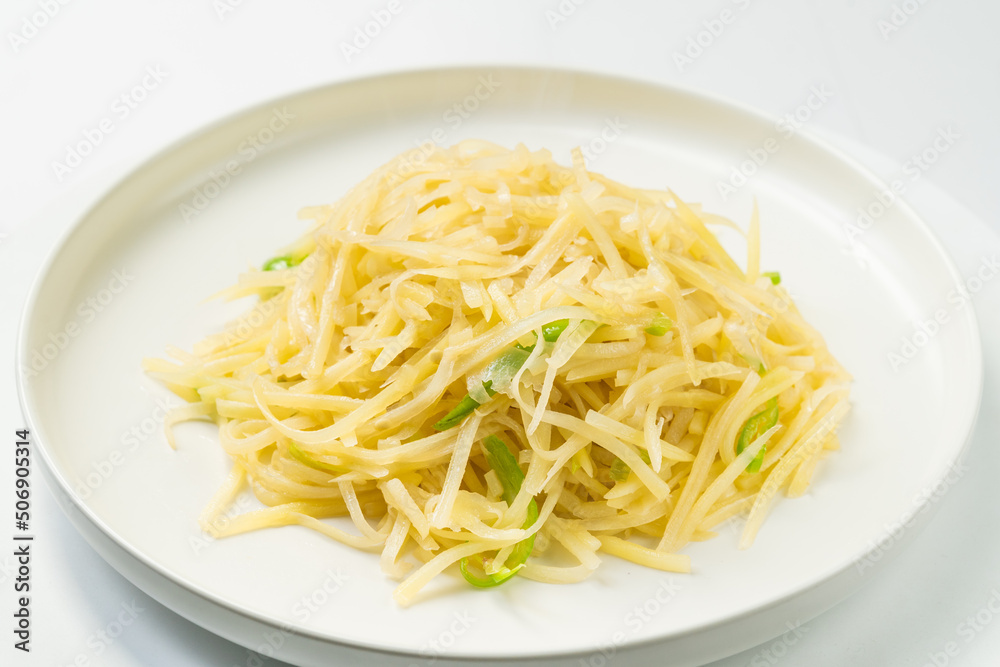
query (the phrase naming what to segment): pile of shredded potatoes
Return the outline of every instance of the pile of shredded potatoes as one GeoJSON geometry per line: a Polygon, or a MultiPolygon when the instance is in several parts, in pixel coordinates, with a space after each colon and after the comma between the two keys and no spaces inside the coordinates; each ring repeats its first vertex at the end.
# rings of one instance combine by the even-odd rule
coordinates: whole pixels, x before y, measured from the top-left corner
{"type": "Polygon", "coordinates": [[[225,331],[208,337],[188,352],[170,349],[174,361],[146,360],[145,369],[188,402],[168,422],[209,417],[219,424],[221,445],[234,461],[233,473],[201,517],[203,529],[218,537],[274,526],[300,524],[356,548],[380,552],[383,571],[401,581],[394,598],[407,605],[430,580],[454,565],[475,585],[492,586],[515,575],[553,584],[588,578],[606,553],[664,571],[689,572],[685,544],[713,536],[712,527],[738,516],[746,517],[741,547],[751,544],[776,494],[801,495],[825,451],[839,448],[834,429],[847,413],[849,377],[794,306],[776,274],[759,271],[757,210],[750,219],[746,271],[724,251],[709,226],[733,224],[667,192],[631,188],[587,170],[578,150],[571,167],[559,166],[547,150],[507,149],[482,141],[466,141],[448,149],[437,148],[419,164],[405,154],[382,166],[335,204],[304,209],[299,216],[312,221],[307,233],[260,269],[245,273],[225,297],[256,296],[254,307],[225,331]],[[218,522],[247,484],[266,507],[218,522]]]}

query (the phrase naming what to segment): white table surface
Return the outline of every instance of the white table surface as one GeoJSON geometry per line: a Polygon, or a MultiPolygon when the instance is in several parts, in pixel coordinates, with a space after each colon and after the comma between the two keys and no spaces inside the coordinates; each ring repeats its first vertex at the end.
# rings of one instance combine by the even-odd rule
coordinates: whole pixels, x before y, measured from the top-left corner
{"type": "MultiPolygon", "coordinates": [[[[3,94],[0,154],[4,215],[0,216],[0,362],[0,435],[5,453],[22,423],[14,387],[13,344],[26,289],[48,247],[74,211],[130,164],[203,124],[256,102],[308,86],[399,69],[462,64],[527,64],[585,69],[692,87],[747,103],[776,116],[792,113],[820,88],[830,97],[804,124],[885,176],[907,180],[906,199],[923,215],[968,277],[985,257],[999,252],[1000,98],[1000,4],[979,1],[733,0],[700,3],[588,0],[481,2],[348,2],[232,0],[175,0],[171,2],[7,0],[0,9],[0,88],[3,94]],[[107,117],[112,131],[69,173],[52,165],[107,117]],[[345,48],[368,20],[391,7],[398,11],[358,53],[345,48]],[[911,159],[929,148],[941,130],[958,137],[926,170],[911,159]],[[128,109],[121,98],[145,79],[145,98],[128,109]],[[699,35],[705,46],[686,63],[677,59],[699,35]]],[[[1000,397],[1000,281],[987,283],[974,299],[985,347],[986,381],[980,418],[967,459],[969,469],[935,506],[938,514],[914,542],[855,596],[802,627],[796,642],[779,639],[715,664],[719,667],[771,665],[1000,665],[1000,617],[1000,569],[999,401],[1000,397]]],[[[200,629],[151,600],[104,563],[63,517],[47,489],[36,489],[34,502],[33,653],[15,652],[9,626],[15,603],[9,549],[0,549],[0,613],[4,628],[0,665],[277,665],[200,629]],[[136,618],[117,635],[116,618],[136,618]]],[[[12,499],[12,452],[0,456],[0,498],[12,499]]]]}

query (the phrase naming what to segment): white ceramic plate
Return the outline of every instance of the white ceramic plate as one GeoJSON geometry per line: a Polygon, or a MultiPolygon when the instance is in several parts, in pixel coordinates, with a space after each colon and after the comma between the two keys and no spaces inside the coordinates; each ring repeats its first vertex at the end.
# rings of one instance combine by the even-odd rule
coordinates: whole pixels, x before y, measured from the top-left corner
{"type": "MultiPolygon", "coordinates": [[[[92,544],[129,579],[179,613],[234,641],[299,664],[359,663],[414,664],[448,661],[560,658],[546,664],[601,664],[611,655],[661,664],[695,664],[734,653],[775,636],[837,603],[900,548],[935,503],[931,490],[946,480],[974,425],[981,388],[981,355],[974,315],[957,290],[962,281],[942,249],[908,207],[895,201],[850,245],[844,229],[882,188],[873,176],[824,145],[801,135],[786,136],[772,120],[735,105],[681,90],[582,73],[499,68],[428,71],[384,76],[315,89],[229,118],[153,157],[108,193],[62,240],[36,282],[24,316],[18,352],[22,402],[64,509],[92,544]],[[303,205],[332,202],[390,156],[430,139],[447,145],[468,136],[548,148],[564,163],[573,145],[587,146],[591,168],[630,184],[666,188],[745,224],[755,195],[762,213],[763,266],[778,270],[806,316],[826,337],[835,355],[854,373],[853,411],[841,433],[843,449],[822,466],[807,496],[777,503],[752,550],[737,551],[738,526],[723,527],[717,539],[689,547],[694,573],[668,576],[608,557],[593,578],[579,585],[551,586],[520,579],[491,592],[471,589],[457,576],[442,576],[414,608],[397,609],[375,555],[353,551],[305,529],[288,526],[211,543],[200,533],[195,518],[229,470],[211,424],[179,426],[179,450],[169,450],[161,433],[162,403],[178,401],[140,372],[139,361],[171,344],[186,348],[248,306],[203,301],[303,231],[294,214],[303,205]],[[771,146],[764,166],[724,202],[717,183],[771,146]],[[918,328],[941,310],[947,320],[930,335],[918,328]]],[[[737,237],[724,238],[737,253],[743,250],[737,237]]]]}

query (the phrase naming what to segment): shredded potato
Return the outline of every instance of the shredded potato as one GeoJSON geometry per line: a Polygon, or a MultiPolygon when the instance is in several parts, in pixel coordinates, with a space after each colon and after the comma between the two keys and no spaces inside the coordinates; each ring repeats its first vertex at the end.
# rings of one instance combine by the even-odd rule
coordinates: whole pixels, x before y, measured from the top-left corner
{"type": "Polygon", "coordinates": [[[448,149],[437,148],[419,165],[399,155],[332,205],[309,207],[299,215],[313,222],[308,232],[260,270],[249,271],[224,297],[256,297],[255,306],[223,332],[208,336],[189,353],[171,349],[173,361],[146,359],[145,369],[190,403],[168,421],[210,417],[218,423],[221,445],[235,461],[232,474],[201,517],[202,528],[218,537],[289,523],[307,526],[352,547],[380,552],[383,571],[402,581],[394,598],[406,606],[431,579],[455,565],[476,585],[495,585],[515,574],[547,583],[575,582],[590,576],[605,553],[665,571],[689,572],[689,557],[678,552],[721,522],[747,516],[741,547],[751,544],[770,502],[784,488],[789,495],[803,494],[822,456],[838,447],[834,431],[848,410],[848,375],[801,316],[774,274],[760,272],[757,206],[749,225],[747,273],[727,254],[707,225],[733,224],[667,192],[631,188],[587,170],[578,150],[569,168],[556,164],[549,153],[468,140],[448,149]],[[216,520],[248,485],[265,507],[223,523],[216,520]],[[355,530],[329,520],[349,516],[355,530]]]}

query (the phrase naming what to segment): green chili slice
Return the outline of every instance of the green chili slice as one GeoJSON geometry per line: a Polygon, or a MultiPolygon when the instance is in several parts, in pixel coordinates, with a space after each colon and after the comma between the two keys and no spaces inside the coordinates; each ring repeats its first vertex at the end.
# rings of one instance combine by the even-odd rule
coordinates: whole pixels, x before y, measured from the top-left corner
{"type": "Polygon", "coordinates": [[[342,467],[316,460],[305,453],[293,443],[289,445],[289,454],[301,463],[309,467],[319,470],[340,474],[348,472],[348,468],[342,467]]]}
{"type": "MultiPolygon", "coordinates": [[[[765,432],[777,424],[779,416],[777,397],[772,397],[765,405],[764,409],[749,418],[743,427],[738,437],[736,450],[738,455],[756,439],[765,432]]],[[[766,445],[761,448],[747,467],[746,471],[752,473],[759,472],[766,452],[766,445]]]]}
{"type": "Polygon", "coordinates": [[[668,317],[662,313],[658,313],[653,319],[651,325],[644,330],[647,333],[654,336],[664,336],[673,326],[673,321],[668,317]]]}
{"type": "Polygon", "coordinates": [[[610,470],[610,475],[613,480],[617,482],[623,482],[627,481],[631,471],[630,467],[622,460],[617,457],[612,464],[610,470]]]}
{"type": "MultiPolygon", "coordinates": [[[[434,428],[439,431],[447,430],[459,424],[480,404],[467,393],[456,406],[443,418],[434,424],[434,428]]],[[[487,392],[491,391],[487,388],[487,392]]]]}
{"type": "MultiPolygon", "coordinates": [[[[500,385],[503,380],[508,380],[513,377],[525,362],[536,345],[526,346],[516,343],[514,347],[501,354],[492,362],[487,367],[484,375],[483,386],[489,396],[494,396],[496,392],[490,388],[495,384],[500,385]]],[[[435,429],[439,431],[447,430],[461,423],[480,403],[473,399],[469,393],[443,418],[434,425],[435,429]]],[[[569,319],[560,319],[542,326],[542,337],[547,342],[555,342],[568,326],[569,319]]]]}
{"type": "MultiPolygon", "coordinates": [[[[620,458],[616,458],[610,469],[610,475],[613,480],[617,482],[626,482],[632,469],[620,458]]],[[[646,449],[638,449],[638,455],[647,465],[652,462],[646,449]]]]}
{"type": "MultiPolygon", "coordinates": [[[[516,460],[502,440],[495,436],[489,436],[484,441],[484,449],[487,461],[497,476],[502,486],[502,496],[508,505],[512,504],[520,490],[524,479],[524,475],[516,460]]],[[[514,575],[525,563],[533,548],[534,542],[534,534],[515,545],[510,555],[504,563],[506,570],[482,577],[469,571],[469,557],[463,558],[460,563],[460,571],[468,582],[478,587],[490,587],[502,584],[514,575]]],[[[529,528],[538,518],[538,509],[536,501],[532,499],[529,504],[526,519],[522,528],[529,528]]]]}
{"type": "Polygon", "coordinates": [[[262,267],[262,271],[282,270],[294,267],[301,263],[305,258],[305,256],[296,256],[288,255],[276,256],[266,261],[262,267]]]}
{"type": "Polygon", "coordinates": [[[542,326],[542,333],[543,339],[547,342],[555,342],[565,330],[569,323],[569,319],[561,319],[549,323],[542,326]]]}

